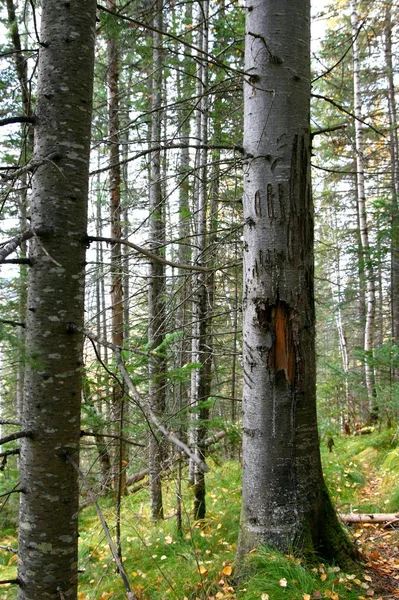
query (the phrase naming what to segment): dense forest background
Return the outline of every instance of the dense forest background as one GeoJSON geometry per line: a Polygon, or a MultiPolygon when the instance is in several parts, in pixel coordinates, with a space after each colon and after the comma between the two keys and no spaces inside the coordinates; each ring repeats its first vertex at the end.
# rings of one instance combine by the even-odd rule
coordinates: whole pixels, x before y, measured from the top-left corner
{"type": "MultiPolygon", "coordinates": [[[[182,504],[182,488],[190,481],[195,519],[207,517],[206,476],[200,466],[208,456],[218,464],[241,458],[242,322],[243,170],[247,161],[242,143],[245,11],[241,2],[212,1],[184,2],[109,0],[97,6],[95,70],[86,269],[83,384],[80,467],[84,475],[82,503],[93,497],[112,496],[116,545],[121,549],[121,517],[125,499],[149,486],[149,514],[154,521],[165,518],[164,496],[174,481],[177,529],[182,530],[185,511],[193,509],[182,504]],[[188,467],[182,456],[189,451],[188,467]],[[181,455],[173,448],[177,439],[181,455]]],[[[399,154],[396,99],[398,60],[398,4],[394,1],[337,0],[322,7],[313,5],[312,99],[311,114],[313,197],[315,209],[315,277],[318,416],[321,444],[370,426],[370,430],[397,427],[399,402],[399,255],[398,232],[399,154]]],[[[42,367],[25,349],[30,234],[18,236],[30,230],[31,179],[38,166],[32,158],[37,75],[41,2],[5,0],[0,13],[2,30],[0,92],[2,143],[0,151],[1,216],[0,344],[0,439],[13,434],[20,419],[26,362],[39,371],[42,367]],[[15,253],[8,252],[15,240],[15,253]]],[[[18,441],[2,446],[1,485],[5,495],[0,511],[11,524],[16,518],[18,491],[18,441]]],[[[57,164],[58,157],[50,154],[45,160],[57,164]]]]}

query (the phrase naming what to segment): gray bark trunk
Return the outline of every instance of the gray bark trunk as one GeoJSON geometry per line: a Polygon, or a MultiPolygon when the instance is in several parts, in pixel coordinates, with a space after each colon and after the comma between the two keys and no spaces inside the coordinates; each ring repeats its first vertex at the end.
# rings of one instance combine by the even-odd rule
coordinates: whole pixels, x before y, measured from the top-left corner
{"type": "MultiPolygon", "coordinates": [[[[399,339],[399,208],[398,204],[399,194],[399,148],[397,128],[397,113],[395,89],[393,64],[392,53],[392,4],[387,4],[386,9],[385,42],[385,57],[387,74],[388,92],[388,100],[390,131],[391,174],[392,180],[391,226],[392,230],[391,237],[391,310],[392,324],[391,328],[393,341],[398,343],[399,339]]],[[[399,370],[395,369],[395,378],[399,379],[399,370]]]]}
{"type": "Polygon", "coordinates": [[[327,556],[335,553],[333,537],[342,536],[339,524],[325,491],[320,460],[316,413],[315,380],[313,265],[313,206],[311,197],[309,104],[310,96],[310,0],[271,0],[247,5],[245,82],[244,87],[244,149],[247,157],[244,167],[244,278],[243,365],[244,369],[243,410],[243,502],[238,555],[239,562],[256,544],[265,543],[283,551],[302,550],[308,553],[316,551],[327,556]]]}
{"type": "MultiPolygon", "coordinates": [[[[164,340],[165,320],[165,266],[151,259],[149,269],[149,290],[148,294],[149,318],[148,341],[152,351],[160,346],[164,340]]],[[[152,251],[159,256],[164,256],[165,232],[165,202],[161,184],[161,151],[156,151],[151,154],[149,191],[150,207],[150,230],[152,251]]],[[[151,125],[150,146],[159,146],[162,133],[162,63],[163,55],[161,47],[161,36],[158,32],[162,27],[162,2],[158,0],[154,8],[156,13],[152,23],[158,31],[153,33],[153,48],[151,114],[151,125]]],[[[155,431],[151,431],[149,435],[150,501],[152,519],[163,519],[162,483],[161,479],[162,463],[162,439],[157,437],[155,431]]],[[[163,353],[151,354],[149,361],[149,401],[152,409],[159,418],[165,410],[166,385],[165,376],[165,361],[163,353]]]]}
{"type": "Polygon", "coordinates": [[[351,18],[353,42],[353,78],[354,100],[355,128],[356,164],[357,178],[357,195],[361,248],[366,280],[366,316],[364,334],[365,368],[365,374],[369,413],[371,420],[376,420],[378,416],[378,409],[376,403],[375,380],[372,362],[376,298],[375,300],[375,281],[369,239],[366,201],[364,155],[363,130],[361,102],[359,44],[358,32],[359,28],[359,20],[356,0],[351,0],[351,18]]]}
{"type": "Polygon", "coordinates": [[[20,582],[18,600],[56,600],[62,595],[69,600],[77,597],[78,486],[77,474],[65,455],[78,462],[79,452],[82,363],[82,334],[70,331],[68,324],[83,325],[84,301],[84,273],[93,74],[96,2],[91,0],[79,4],[46,0],[42,4],[41,40],[34,154],[44,164],[34,173],[32,200],[32,228],[35,232],[31,250],[32,267],[30,272],[26,335],[27,362],[22,420],[22,428],[33,432],[33,437],[21,442],[21,489],[18,578],[20,582]],[[58,160],[45,161],[46,156],[58,152],[58,160]]]}

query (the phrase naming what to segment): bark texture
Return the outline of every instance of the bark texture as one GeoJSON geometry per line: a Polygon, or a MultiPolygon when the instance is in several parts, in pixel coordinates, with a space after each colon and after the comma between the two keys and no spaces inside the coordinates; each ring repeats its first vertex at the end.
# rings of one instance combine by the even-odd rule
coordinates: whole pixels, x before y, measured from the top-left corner
{"type": "Polygon", "coordinates": [[[42,19],[34,155],[43,164],[36,170],[33,180],[31,227],[35,233],[30,255],[32,263],[29,284],[26,332],[27,361],[22,426],[33,433],[21,443],[21,489],[18,578],[20,583],[18,600],[74,599],[77,595],[78,485],[76,472],[66,458],[67,453],[77,464],[79,455],[82,349],[82,334],[72,331],[68,324],[83,325],[84,283],[89,159],[95,32],[96,1],[74,2],[46,0],[42,3],[42,19]],[[49,154],[58,158],[46,161],[49,154]]]}
{"type": "Polygon", "coordinates": [[[246,31],[246,78],[244,86],[244,148],[246,155],[244,170],[244,344],[243,355],[244,377],[243,404],[243,503],[238,556],[239,562],[254,546],[263,543],[283,551],[299,550],[309,554],[317,552],[327,557],[336,556],[349,548],[324,487],[320,460],[316,413],[315,378],[313,268],[313,208],[311,195],[309,110],[310,94],[310,0],[274,0],[253,2],[248,0],[246,31]]]}

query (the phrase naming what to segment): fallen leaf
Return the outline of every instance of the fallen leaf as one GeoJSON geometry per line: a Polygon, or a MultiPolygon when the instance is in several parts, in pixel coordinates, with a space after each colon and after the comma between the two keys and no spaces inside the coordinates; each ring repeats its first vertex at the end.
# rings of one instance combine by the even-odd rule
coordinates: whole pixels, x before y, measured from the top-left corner
{"type": "Polygon", "coordinates": [[[261,596],[261,600],[269,600],[269,595],[265,593],[264,592],[261,596]]]}
{"type": "Polygon", "coordinates": [[[302,597],[303,599],[304,600],[311,600],[311,598],[310,594],[305,593],[305,595],[304,593],[302,597]]]}
{"type": "Polygon", "coordinates": [[[204,576],[206,576],[208,573],[208,571],[204,565],[200,565],[199,568],[199,573],[204,576]]]}
{"type": "Polygon", "coordinates": [[[232,573],[232,567],[230,565],[226,565],[222,570],[221,573],[224,575],[230,576],[232,573]]]}
{"type": "Polygon", "coordinates": [[[281,578],[279,581],[279,585],[282,587],[287,587],[288,585],[287,579],[285,578],[281,578]]]}
{"type": "Polygon", "coordinates": [[[171,544],[173,540],[172,536],[168,535],[165,538],[165,543],[167,544],[171,544]]]}

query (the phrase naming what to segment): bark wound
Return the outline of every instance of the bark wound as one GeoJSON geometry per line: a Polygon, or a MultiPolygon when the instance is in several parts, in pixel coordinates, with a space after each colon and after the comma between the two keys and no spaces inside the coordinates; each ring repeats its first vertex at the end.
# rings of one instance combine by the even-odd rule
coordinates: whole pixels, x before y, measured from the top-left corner
{"type": "Polygon", "coordinates": [[[279,300],[276,305],[268,306],[257,306],[256,310],[258,319],[259,325],[262,330],[268,330],[272,332],[273,341],[273,345],[269,353],[269,368],[274,369],[276,375],[280,372],[284,372],[285,378],[289,385],[293,385],[295,373],[295,348],[292,337],[291,328],[291,311],[285,302],[279,300]]]}

